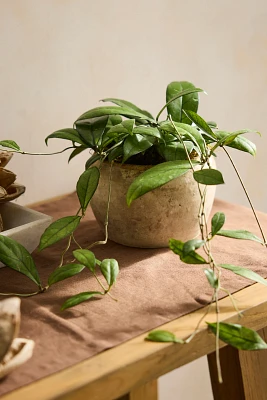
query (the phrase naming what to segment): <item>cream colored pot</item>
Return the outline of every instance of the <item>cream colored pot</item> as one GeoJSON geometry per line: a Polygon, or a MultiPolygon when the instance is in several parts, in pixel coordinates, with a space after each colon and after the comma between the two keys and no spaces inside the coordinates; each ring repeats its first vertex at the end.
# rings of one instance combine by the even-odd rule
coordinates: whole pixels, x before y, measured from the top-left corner
{"type": "MultiPolygon", "coordinates": [[[[133,201],[129,208],[126,203],[126,194],[130,185],[138,175],[149,168],[151,166],[143,166],[114,164],[112,170],[112,183],[108,230],[109,238],[117,243],[133,247],[153,248],[168,247],[168,242],[170,238],[186,241],[194,238],[199,234],[198,215],[200,203],[200,198],[197,184],[193,178],[191,171],[173,180],[167,184],[150,192],[139,198],[133,201]]],[[[91,205],[95,216],[103,231],[106,214],[109,182],[110,164],[104,163],[101,169],[101,175],[98,188],[91,201],[91,205]]],[[[209,215],[213,204],[215,193],[215,186],[208,186],[206,197],[206,214],[209,215]]],[[[215,162],[211,160],[213,167],[215,162]]]]}

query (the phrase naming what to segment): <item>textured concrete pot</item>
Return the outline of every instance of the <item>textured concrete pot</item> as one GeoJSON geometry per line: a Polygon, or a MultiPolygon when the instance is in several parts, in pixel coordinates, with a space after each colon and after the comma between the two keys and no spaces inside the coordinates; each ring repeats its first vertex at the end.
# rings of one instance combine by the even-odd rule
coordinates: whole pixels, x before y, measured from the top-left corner
{"type": "MultiPolygon", "coordinates": [[[[167,184],[148,193],[136,200],[135,199],[129,208],[126,203],[126,194],[130,185],[138,175],[149,168],[151,166],[142,166],[114,164],[112,171],[112,184],[108,231],[109,235],[109,239],[121,244],[133,247],[155,248],[164,247],[168,247],[169,238],[173,238],[184,241],[195,238],[199,234],[198,215],[200,200],[197,184],[193,178],[191,171],[175,179],[167,184]]],[[[101,175],[98,188],[91,201],[92,210],[103,231],[106,213],[108,193],[110,164],[104,163],[101,169],[101,175]]],[[[206,198],[206,214],[209,215],[213,204],[215,193],[215,186],[208,186],[206,198]]],[[[210,160],[214,166],[214,160],[210,160]]]]}

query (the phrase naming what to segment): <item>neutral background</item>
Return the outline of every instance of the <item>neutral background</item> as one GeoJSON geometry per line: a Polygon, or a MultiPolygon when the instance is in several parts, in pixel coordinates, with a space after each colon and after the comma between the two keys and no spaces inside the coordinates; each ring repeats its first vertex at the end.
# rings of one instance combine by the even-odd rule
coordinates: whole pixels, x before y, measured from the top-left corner
{"type": "MultiPolygon", "coordinates": [[[[61,150],[63,142],[52,139],[47,150],[43,140],[47,135],[60,128],[71,127],[74,120],[83,112],[98,105],[98,100],[105,97],[115,97],[127,99],[155,114],[164,103],[165,87],[172,80],[190,80],[197,86],[205,89],[209,96],[201,95],[200,114],[205,118],[215,120],[221,129],[232,130],[243,128],[257,129],[262,132],[262,137],[252,136],[258,147],[257,158],[232,152],[257,209],[267,211],[266,169],[267,75],[267,2],[263,0],[195,0],[191,1],[171,0],[137,0],[133,2],[118,0],[0,0],[0,116],[2,125],[0,139],[14,139],[26,151],[37,152],[61,150]]],[[[19,181],[27,186],[27,193],[18,201],[22,204],[27,204],[73,191],[76,180],[83,170],[86,155],[76,158],[67,166],[68,154],[57,156],[16,156],[9,165],[17,173],[19,181]]],[[[211,400],[206,361],[202,359],[163,378],[160,383],[161,399],[211,400]]],[[[217,164],[223,172],[226,184],[218,189],[217,196],[233,202],[246,204],[246,200],[228,161],[221,154],[217,164]]]]}

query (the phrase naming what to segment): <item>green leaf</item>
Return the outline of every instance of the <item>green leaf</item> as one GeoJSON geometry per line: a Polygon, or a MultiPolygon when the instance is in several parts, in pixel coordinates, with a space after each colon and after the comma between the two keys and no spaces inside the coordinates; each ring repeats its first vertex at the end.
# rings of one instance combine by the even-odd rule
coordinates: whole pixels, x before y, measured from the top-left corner
{"type": "Polygon", "coordinates": [[[154,122],[154,120],[144,115],[144,114],[126,107],[106,106],[104,107],[98,107],[90,110],[86,112],[79,117],[76,122],[79,121],[90,119],[103,116],[114,115],[119,115],[132,118],[137,118],[149,120],[149,121],[154,122]]]}
{"type": "Polygon", "coordinates": [[[258,274],[248,269],[238,266],[227,264],[220,264],[221,267],[225,269],[230,270],[237,275],[244,277],[253,281],[256,282],[260,283],[266,286],[267,286],[267,281],[258,274]]]}
{"type": "MultiPolygon", "coordinates": [[[[226,343],[240,350],[256,350],[267,349],[267,345],[257,332],[255,331],[237,324],[230,324],[221,322],[219,325],[219,338],[226,343]]],[[[217,323],[207,323],[211,331],[216,335],[217,323]]]]}
{"type": "Polygon", "coordinates": [[[49,226],[44,232],[40,240],[39,249],[40,251],[56,243],[62,239],[73,233],[78,226],[80,222],[81,218],[81,216],[68,216],[60,219],[59,219],[51,224],[49,226]]]}
{"type": "Polygon", "coordinates": [[[204,169],[196,171],[195,170],[193,174],[194,178],[198,183],[206,185],[216,185],[223,184],[224,182],[221,172],[215,169],[210,168],[208,169],[204,169]]]}
{"type": "Polygon", "coordinates": [[[68,163],[75,157],[88,148],[89,147],[85,146],[82,145],[74,149],[69,157],[68,162],[68,163]]]}
{"type": "Polygon", "coordinates": [[[160,131],[156,128],[151,127],[143,125],[139,125],[138,127],[135,127],[133,132],[134,134],[138,134],[150,136],[159,138],[160,139],[161,139],[161,135],[160,131]]]}
{"type": "Polygon", "coordinates": [[[117,125],[121,123],[122,121],[122,117],[118,115],[111,115],[110,117],[109,115],[107,126],[105,127],[109,128],[115,125],[117,125]]]}
{"type": "Polygon", "coordinates": [[[231,238],[245,240],[249,240],[257,242],[263,244],[263,241],[258,237],[252,233],[248,231],[244,230],[219,230],[219,232],[217,232],[217,235],[231,238]]]}
{"type": "Polygon", "coordinates": [[[145,340],[149,341],[158,342],[168,342],[179,343],[181,344],[186,343],[181,339],[177,338],[174,334],[168,331],[162,330],[156,330],[149,333],[145,340]]]}
{"type": "Polygon", "coordinates": [[[75,306],[81,303],[90,299],[96,295],[103,295],[103,293],[97,291],[93,291],[91,292],[83,292],[73,296],[66,300],[62,306],[61,309],[63,311],[68,308],[75,306]]]}
{"type": "Polygon", "coordinates": [[[124,152],[123,162],[124,162],[129,158],[132,156],[142,152],[146,150],[152,146],[154,141],[153,138],[146,138],[139,134],[137,134],[132,136],[128,136],[124,142],[123,147],[123,154],[124,152]]]}
{"type": "Polygon", "coordinates": [[[160,124],[160,129],[162,129],[173,134],[177,137],[179,138],[177,132],[181,135],[184,140],[185,137],[191,140],[199,149],[199,153],[206,154],[206,146],[205,141],[202,136],[200,132],[195,128],[189,125],[181,123],[173,122],[173,125],[171,122],[165,121],[160,124]]]}
{"type": "Polygon", "coordinates": [[[14,141],[12,140],[2,140],[4,141],[0,141],[0,146],[7,148],[10,148],[14,150],[19,151],[20,149],[19,145],[14,141]]]}
{"type": "Polygon", "coordinates": [[[195,125],[199,128],[204,132],[212,137],[216,139],[216,135],[214,134],[212,130],[208,124],[203,118],[193,111],[189,110],[183,110],[186,115],[191,121],[195,123],[195,125]]]}
{"type": "Polygon", "coordinates": [[[80,263],[90,269],[90,271],[94,273],[95,269],[96,261],[94,253],[89,250],[85,249],[80,249],[73,251],[73,253],[74,256],[79,262],[80,263]]]}
{"type": "Polygon", "coordinates": [[[166,103],[170,102],[172,99],[176,97],[176,99],[170,103],[167,107],[168,113],[171,114],[173,120],[177,122],[183,122],[191,125],[191,120],[187,116],[183,115],[182,110],[191,110],[196,112],[198,108],[198,101],[199,101],[197,92],[190,93],[178,98],[177,97],[180,93],[186,90],[192,90],[196,89],[192,83],[184,81],[179,82],[174,82],[170,83],[167,87],[166,94],[166,103]]]}
{"type": "Polygon", "coordinates": [[[211,232],[212,236],[215,236],[220,230],[224,224],[225,222],[225,214],[221,212],[218,212],[214,214],[211,221],[211,232]]]}
{"type": "MultiPolygon", "coordinates": [[[[167,161],[183,160],[187,160],[187,156],[186,152],[182,143],[175,141],[169,144],[162,143],[157,146],[157,148],[161,156],[167,161]]],[[[189,155],[191,153],[194,147],[193,143],[185,140],[184,144],[187,149],[189,155]]]]}
{"type": "Polygon", "coordinates": [[[189,254],[193,251],[196,250],[201,247],[205,244],[205,241],[203,240],[197,239],[193,239],[184,243],[183,248],[183,255],[185,256],[189,254]]]}
{"type": "Polygon", "coordinates": [[[207,262],[204,258],[194,251],[192,251],[188,254],[184,254],[184,243],[181,241],[173,239],[169,239],[169,248],[176,254],[180,256],[180,260],[188,264],[207,264],[207,262]]]}
{"type": "Polygon", "coordinates": [[[76,121],[76,128],[79,134],[85,143],[90,147],[96,150],[100,145],[101,147],[102,139],[102,138],[105,132],[108,121],[108,116],[102,116],[104,117],[95,118],[88,121],[76,121]]]}
{"type": "MultiPolygon", "coordinates": [[[[138,176],[129,187],[126,198],[128,206],[136,199],[148,192],[155,189],[188,172],[191,168],[189,161],[180,160],[178,161],[171,161],[159,164],[147,170],[138,176]]],[[[194,166],[198,163],[192,162],[194,166]]]]}
{"type": "Polygon", "coordinates": [[[85,145],[85,144],[81,138],[77,130],[75,129],[69,128],[65,128],[67,129],[63,129],[56,131],[48,136],[46,137],[45,142],[47,146],[47,144],[49,139],[52,138],[56,138],[60,139],[69,140],[75,143],[75,142],[81,144],[81,145],[85,145]]]}
{"type": "Polygon", "coordinates": [[[100,177],[100,173],[99,169],[95,166],[94,166],[90,168],[89,168],[83,172],[81,176],[79,177],[76,188],[77,193],[83,213],[86,210],[88,205],[98,186],[99,179],[100,177]]]}
{"type": "MultiPolygon", "coordinates": [[[[241,151],[246,152],[254,156],[256,155],[256,148],[255,144],[246,138],[241,136],[237,136],[232,142],[227,145],[230,147],[237,149],[241,151]]],[[[226,138],[228,135],[229,137],[229,133],[224,131],[216,131],[216,135],[219,140],[226,138]]]]}
{"type": "MultiPolygon", "coordinates": [[[[172,98],[170,94],[170,99],[162,108],[159,112],[156,118],[156,120],[157,122],[159,118],[162,113],[165,109],[166,107],[168,108],[170,104],[172,104],[177,99],[182,97],[183,96],[190,95],[194,93],[203,92],[203,90],[199,88],[194,88],[190,89],[186,89],[181,91],[177,91],[179,90],[178,88],[176,93],[172,98]]],[[[177,112],[179,112],[179,103],[177,106],[177,112]]],[[[170,111],[167,112],[171,115],[172,115],[170,111]]],[[[167,92],[166,94],[166,98],[168,96],[167,92]]],[[[175,120],[176,116],[175,118],[171,117],[175,120]]],[[[180,84],[183,82],[179,82],[180,84]]],[[[175,113],[175,108],[174,111],[175,113]]],[[[177,116],[179,115],[178,113],[177,116]]],[[[197,111],[196,109],[195,111],[197,111]]],[[[168,91],[168,88],[167,89],[168,91]]]]}
{"type": "Polygon", "coordinates": [[[216,129],[218,127],[216,122],[214,121],[207,121],[207,123],[211,128],[216,129]]]}
{"type": "Polygon", "coordinates": [[[166,93],[166,103],[168,104],[167,108],[168,112],[172,117],[173,121],[180,122],[182,117],[182,97],[177,98],[171,102],[170,101],[181,92],[183,91],[182,86],[180,82],[172,82],[167,86],[166,93]]]}
{"type": "Polygon", "coordinates": [[[114,259],[105,259],[101,262],[100,266],[100,269],[107,282],[110,288],[115,282],[119,271],[119,267],[118,262],[114,259]]]}
{"type": "Polygon", "coordinates": [[[101,100],[104,102],[111,102],[117,105],[122,107],[126,107],[129,109],[136,111],[141,114],[143,114],[143,118],[150,117],[148,118],[153,119],[153,116],[147,111],[141,109],[134,104],[128,101],[114,98],[109,98],[101,100]]]}
{"type": "Polygon", "coordinates": [[[121,142],[121,144],[111,150],[108,155],[108,161],[110,162],[114,160],[119,157],[122,157],[123,155],[123,145],[121,142]]]}
{"type": "Polygon", "coordinates": [[[86,162],[85,167],[86,170],[93,164],[97,161],[100,160],[101,156],[102,155],[95,153],[97,154],[93,154],[86,162]]]}
{"type": "Polygon", "coordinates": [[[121,123],[110,128],[107,134],[109,137],[113,137],[116,135],[111,135],[111,133],[120,134],[130,134],[130,136],[133,132],[135,121],[136,120],[132,119],[130,120],[126,120],[121,122],[121,123]]]}
{"type": "Polygon", "coordinates": [[[51,285],[68,278],[76,275],[82,271],[85,267],[83,265],[71,263],[69,264],[63,265],[62,267],[58,268],[50,274],[49,278],[48,279],[48,285],[51,286],[51,285]]]}
{"type": "Polygon", "coordinates": [[[39,275],[37,269],[33,260],[29,252],[20,244],[14,240],[6,236],[0,235],[0,261],[8,267],[25,275],[33,281],[36,285],[41,286],[39,275]]]}
{"type": "Polygon", "coordinates": [[[219,285],[219,283],[218,279],[215,274],[213,270],[211,269],[204,269],[204,272],[211,287],[215,289],[217,289],[219,285]]]}

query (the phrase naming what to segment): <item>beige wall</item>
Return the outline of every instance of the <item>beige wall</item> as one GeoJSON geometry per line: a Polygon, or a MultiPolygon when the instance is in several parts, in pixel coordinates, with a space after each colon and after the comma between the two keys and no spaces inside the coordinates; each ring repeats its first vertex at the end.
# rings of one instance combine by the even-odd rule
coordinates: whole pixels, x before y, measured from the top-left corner
{"type": "MultiPolygon", "coordinates": [[[[257,208],[267,211],[266,169],[267,75],[267,0],[197,0],[193,1],[171,0],[137,0],[133,2],[118,0],[0,0],[0,97],[1,139],[14,139],[26,150],[39,152],[46,150],[43,139],[54,130],[71,125],[75,118],[87,109],[96,106],[99,99],[110,96],[128,99],[155,112],[164,104],[165,85],[173,80],[190,80],[207,91],[209,96],[202,95],[200,113],[208,119],[216,120],[223,129],[256,128],[262,132],[263,138],[254,137],[259,149],[257,159],[235,153],[238,165],[255,202],[257,208]]],[[[67,154],[56,157],[33,157],[17,156],[11,163],[20,181],[27,185],[27,192],[20,202],[26,204],[74,190],[76,179],[82,171],[86,157],[77,158],[67,166],[67,154]]],[[[227,185],[218,190],[218,195],[231,201],[246,203],[232,170],[223,158],[217,162],[224,173],[227,185]]],[[[179,393],[184,400],[196,398],[187,386],[184,394],[178,391],[168,395],[168,400],[176,399],[179,393]]],[[[59,150],[64,143],[52,140],[48,150],[59,150]]],[[[202,388],[204,399],[208,399],[208,387],[202,388]]]]}
{"type": "MultiPolygon", "coordinates": [[[[246,0],[198,0],[187,2],[175,0],[138,0],[132,3],[119,0],[104,1],[74,0],[1,0],[0,29],[0,96],[1,138],[13,138],[25,149],[38,152],[46,150],[43,139],[54,130],[69,126],[80,113],[97,105],[98,100],[107,96],[119,97],[129,99],[156,112],[164,102],[165,85],[172,80],[186,79],[205,89],[209,95],[202,95],[200,112],[205,118],[217,120],[221,128],[234,130],[243,127],[257,128],[263,132],[263,139],[255,138],[259,146],[257,159],[236,154],[239,166],[258,208],[267,210],[267,192],[265,188],[265,150],[267,139],[265,132],[267,101],[266,91],[267,75],[267,30],[266,26],[267,4],[265,0],[250,1],[246,0]]],[[[68,167],[67,154],[51,158],[18,157],[11,163],[20,180],[27,185],[27,193],[21,201],[24,204],[74,190],[76,179],[82,170],[85,157],[76,158],[68,167]]],[[[237,202],[246,202],[227,162],[219,162],[219,166],[225,171],[227,185],[218,191],[219,196],[237,202]]],[[[51,140],[49,150],[59,150],[64,143],[51,140]]]]}

